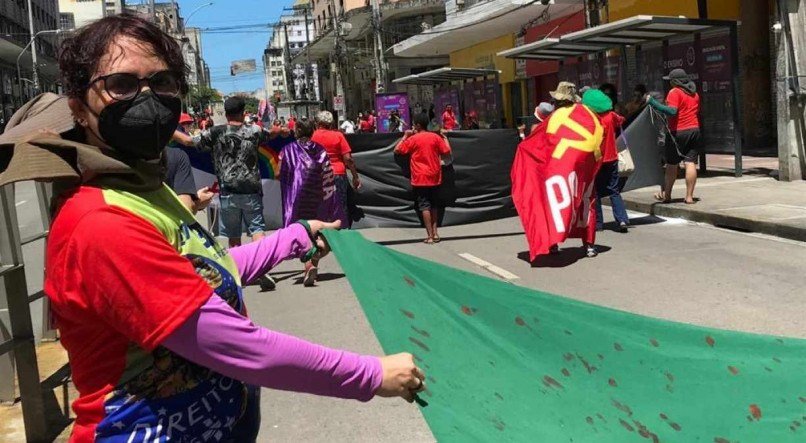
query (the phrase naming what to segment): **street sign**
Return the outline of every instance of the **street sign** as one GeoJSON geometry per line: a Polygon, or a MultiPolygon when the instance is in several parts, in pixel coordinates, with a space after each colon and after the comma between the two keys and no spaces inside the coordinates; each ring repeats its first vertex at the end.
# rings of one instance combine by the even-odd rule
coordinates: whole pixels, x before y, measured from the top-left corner
{"type": "Polygon", "coordinates": [[[256,63],[255,59],[248,59],[246,60],[239,60],[231,62],[231,75],[234,76],[243,73],[256,72],[256,63]]]}
{"type": "Polygon", "coordinates": [[[335,111],[337,111],[344,112],[345,108],[344,97],[342,96],[335,96],[333,99],[333,106],[335,111]]]}

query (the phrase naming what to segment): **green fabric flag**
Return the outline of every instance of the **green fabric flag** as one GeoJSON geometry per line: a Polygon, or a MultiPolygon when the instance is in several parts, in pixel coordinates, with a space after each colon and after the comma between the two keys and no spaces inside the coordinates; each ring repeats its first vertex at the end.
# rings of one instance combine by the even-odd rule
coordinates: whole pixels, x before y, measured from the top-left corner
{"type": "MultiPolygon", "coordinates": [[[[806,340],[793,339],[717,330],[650,318],[572,300],[487,278],[400,253],[365,240],[357,231],[327,232],[329,242],[386,353],[412,352],[427,375],[428,390],[420,395],[427,404],[421,410],[438,441],[621,442],[805,442],[806,434],[806,340]]],[[[590,276],[591,290],[598,290],[595,276],[590,276]]]]}

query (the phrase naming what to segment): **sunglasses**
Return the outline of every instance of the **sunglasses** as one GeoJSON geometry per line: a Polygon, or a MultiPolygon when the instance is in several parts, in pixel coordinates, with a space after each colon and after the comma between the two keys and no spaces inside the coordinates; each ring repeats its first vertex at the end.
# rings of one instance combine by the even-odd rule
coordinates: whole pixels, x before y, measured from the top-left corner
{"type": "Polygon", "coordinates": [[[123,101],[130,101],[135,99],[141,91],[141,85],[145,82],[154,93],[161,96],[172,97],[176,97],[181,94],[182,76],[173,71],[165,70],[156,73],[146,78],[139,78],[137,75],[129,73],[116,73],[99,77],[91,81],[89,85],[90,87],[99,82],[103,81],[103,88],[114,100],[123,101]]]}

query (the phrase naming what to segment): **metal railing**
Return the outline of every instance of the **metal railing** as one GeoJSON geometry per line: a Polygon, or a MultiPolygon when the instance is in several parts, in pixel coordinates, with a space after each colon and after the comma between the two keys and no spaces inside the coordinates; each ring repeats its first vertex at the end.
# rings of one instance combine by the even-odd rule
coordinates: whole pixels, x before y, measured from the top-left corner
{"type": "Polygon", "coordinates": [[[56,335],[50,326],[49,303],[43,291],[29,292],[25,271],[25,263],[22,250],[24,245],[40,242],[44,245],[50,225],[49,206],[51,186],[43,183],[36,183],[36,191],[43,232],[26,238],[21,238],[16,208],[14,184],[0,187],[0,402],[9,403],[21,402],[25,433],[27,442],[49,442],[69,421],[69,406],[67,385],[70,375],[69,365],[63,366],[44,381],[40,381],[40,373],[36,350],[36,342],[31,314],[30,303],[41,300],[43,304],[42,315],[43,339],[55,339],[56,335]],[[64,408],[59,410],[54,391],[60,385],[63,389],[64,408]],[[18,381],[15,385],[15,372],[18,381]]]}

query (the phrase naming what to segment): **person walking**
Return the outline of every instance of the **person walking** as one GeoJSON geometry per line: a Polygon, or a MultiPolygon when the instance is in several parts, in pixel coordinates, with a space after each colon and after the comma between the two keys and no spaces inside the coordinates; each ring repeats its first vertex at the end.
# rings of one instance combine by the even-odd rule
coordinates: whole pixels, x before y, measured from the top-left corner
{"type": "Polygon", "coordinates": [[[633,95],[631,99],[625,106],[625,116],[629,120],[633,119],[644,107],[646,104],[646,100],[647,90],[646,86],[642,84],[637,84],[633,91],[633,95]]]}
{"type": "MultiPolygon", "coordinates": [[[[297,122],[295,133],[296,140],[284,146],[281,159],[280,176],[284,226],[288,226],[302,219],[318,219],[331,222],[345,220],[346,216],[337,192],[334,172],[327,152],[323,146],[311,140],[315,128],[313,122],[304,118],[297,122]]],[[[305,260],[305,273],[303,279],[304,286],[309,287],[315,285],[318,275],[318,259],[305,260]]]]}
{"type": "Polygon", "coordinates": [[[628,232],[629,218],[622,198],[620,194],[620,178],[618,172],[618,154],[616,144],[616,133],[620,131],[625,119],[613,110],[612,100],[601,90],[592,89],[583,94],[581,103],[597,113],[603,128],[603,138],[601,146],[602,163],[595,179],[595,186],[597,194],[596,203],[596,229],[600,232],[603,228],[603,211],[601,199],[609,196],[615,220],[618,226],[617,231],[623,233],[628,232]]]}
{"type": "Polygon", "coordinates": [[[650,106],[668,116],[669,129],[672,135],[671,143],[666,142],[665,157],[665,182],[661,191],[654,196],[656,200],[666,203],[671,201],[673,187],[678,175],[679,165],[683,163],[685,171],[686,193],[684,201],[687,205],[696,203],[694,194],[697,178],[697,168],[701,147],[701,137],[699,116],[700,106],[700,97],[696,90],[696,85],[689,75],[685,70],[678,68],[673,70],[663,79],[670,81],[672,87],[667,96],[665,106],[647,94],[646,100],[650,106]]]}
{"type": "Polygon", "coordinates": [[[329,249],[320,231],[339,226],[314,220],[295,224],[257,242],[228,250],[221,247],[163,183],[159,158],[179,122],[182,95],[187,91],[186,66],[177,41],[150,22],[132,15],[123,14],[102,18],[77,31],[63,42],[58,62],[67,98],[45,93],[33,100],[46,107],[26,108],[25,119],[15,136],[12,128],[0,137],[0,144],[14,146],[10,170],[2,176],[8,183],[24,178],[58,183],[53,220],[47,241],[44,291],[50,301],[62,344],[70,357],[72,380],[78,392],[71,441],[200,441],[209,439],[213,428],[216,441],[255,442],[260,428],[260,386],[365,401],[377,396],[402,397],[409,401],[425,387],[423,374],[410,353],[378,358],[327,348],[255,325],[247,317],[242,287],[282,261],[307,255],[321,256],[329,249]]]}
{"type": "Polygon", "coordinates": [[[354,134],[355,132],[355,124],[348,118],[347,118],[341,123],[340,127],[341,131],[345,134],[354,134]]]}
{"type": "Polygon", "coordinates": [[[263,238],[266,227],[263,213],[262,188],[258,163],[258,146],[265,140],[280,135],[277,130],[265,130],[255,125],[246,125],[244,121],[245,100],[241,97],[234,96],[227,99],[224,104],[227,123],[204,131],[193,138],[194,147],[203,151],[212,152],[214,167],[221,191],[220,200],[219,234],[227,238],[231,247],[241,245],[242,222],[246,220],[248,232],[254,242],[263,238]]]}
{"type": "Polygon", "coordinates": [[[395,109],[390,112],[390,116],[388,122],[388,133],[400,133],[405,131],[405,121],[401,118],[399,110],[395,109]]]}
{"type": "Polygon", "coordinates": [[[456,129],[457,125],[457,121],[453,109],[452,105],[448,104],[443,112],[441,122],[443,130],[444,129],[447,131],[451,131],[456,129]]]}
{"type": "MultiPolygon", "coordinates": [[[[555,91],[548,92],[554,101],[555,113],[557,109],[572,107],[580,103],[582,99],[578,94],[576,84],[565,81],[560,81],[555,91]]],[[[598,252],[594,244],[588,242],[583,239],[583,247],[585,248],[587,257],[592,258],[598,256],[598,252]]],[[[554,255],[559,253],[559,246],[555,244],[549,247],[550,254],[554,255]]],[[[595,226],[591,220],[588,231],[595,235],[595,226]]],[[[590,208],[591,214],[589,221],[595,216],[594,208],[590,208]]],[[[587,206],[580,209],[585,211],[587,206]]]]}
{"type": "Polygon", "coordinates": [[[214,193],[207,186],[200,189],[196,187],[188,154],[181,148],[182,144],[188,145],[193,143],[190,135],[193,119],[189,114],[181,113],[179,121],[179,125],[163,154],[163,160],[165,164],[165,183],[176,193],[180,200],[191,212],[195,213],[204,209],[208,206],[214,197],[214,193]]]}
{"type": "Polygon", "coordinates": [[[437,191],[442,182],[441,156],[451,154],[451,148],[446,135],[428,131],[429,121],[425,115],[421,114],[415,118],[414,129],[406,131],[404,136],[396,145],[394,151],[397,154],[410,156],[411,184],[414,192],[416,209],[422,212],[423,222],[426,228],[427,236],[423,243],[432,244],[440,242],[437,226],[439,219],[440,204],[437,200],[437,191]]]}
{"type": "Polygon", "coordinates": [[[351,154],[351,148],[343,134],[336,130],[332,130],[333,116],[329,111],[320,111],[316,116],[316,129],[310,140],[321,145],[326,150],[334,174],[337,195],[343,208],[344,218],[342,218],[342,226],[349,228],[352,220],[351,213],[348,203],[350,199],[350,193],[361,188],[361,184],[355,163],[351,154]],[[348,181],[346,170],[350,171],[352,181],[348,181]]]}

